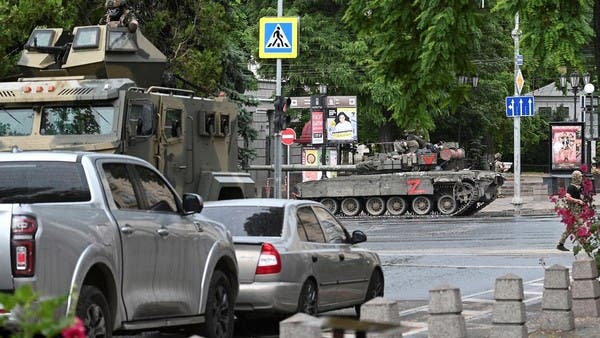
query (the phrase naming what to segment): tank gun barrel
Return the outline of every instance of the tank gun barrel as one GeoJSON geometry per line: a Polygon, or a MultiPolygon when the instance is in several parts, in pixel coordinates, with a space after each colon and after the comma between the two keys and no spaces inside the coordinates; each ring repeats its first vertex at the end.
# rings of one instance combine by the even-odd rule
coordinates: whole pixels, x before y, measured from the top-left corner
{"type": "MultiPolygon", "coordinates": [[[[356,165],[308,165],[290,164],[282,165],[281,168],[282,171],[357,171],[356,165]]],[[[274,165],[252,165],[247,168],[249,170],[267,170],[274,171],[274,165]]]]}

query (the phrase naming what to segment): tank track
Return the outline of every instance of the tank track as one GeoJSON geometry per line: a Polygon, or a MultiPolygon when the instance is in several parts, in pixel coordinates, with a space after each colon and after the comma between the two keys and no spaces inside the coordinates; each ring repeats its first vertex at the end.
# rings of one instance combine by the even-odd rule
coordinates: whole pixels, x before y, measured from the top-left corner
{"type": "MultiPolygon", "coordinates": [[[[334,212],[337,216],[345,218],[362,217],[395,218],[442,218],[458,216],[472,216],[495,200],[496,196],[484,202],[480,201],[480,190],[475,182],[468,180],[461,182],[439,182],[434,184],[435,188],[435,198],[431,199],[431,203],[436,205],[431,211],[424,214],[417,213],[408,207],[406,211],[400,214],[390,214],[387,210],[384,214],[378,215],[374,215],[367,213],[363,203],[360,211],[355,215],[346,215],[339,206],[340,202],[336,211],[334,212]],[[439,210],[438,199],[443,196],[452,196],[456,205],[453,212],[443,212],[439,210]]],[[[400,197],[404,198],[406,203],[410,204],[405,195],[400,197]]]]}

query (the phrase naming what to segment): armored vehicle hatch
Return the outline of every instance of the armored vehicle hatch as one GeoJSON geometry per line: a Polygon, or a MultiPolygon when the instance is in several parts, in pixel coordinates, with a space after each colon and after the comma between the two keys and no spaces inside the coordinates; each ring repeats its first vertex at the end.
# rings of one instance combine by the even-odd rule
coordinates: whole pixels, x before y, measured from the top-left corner
{"type": "Polygon", "coordinates": [[[124,27],[117,27],[113,25],[87,26],[75,27],[72,32],[67,32],[60,28],[40,28],[33,30],[18,63],[26,77],[84,76],[90,78],[128,78],[133,80],[138,86],[145,87],[161,84],[161,80],[167,61],[166,56],[161,52],[138,30],[132,34],[124,27]]]}

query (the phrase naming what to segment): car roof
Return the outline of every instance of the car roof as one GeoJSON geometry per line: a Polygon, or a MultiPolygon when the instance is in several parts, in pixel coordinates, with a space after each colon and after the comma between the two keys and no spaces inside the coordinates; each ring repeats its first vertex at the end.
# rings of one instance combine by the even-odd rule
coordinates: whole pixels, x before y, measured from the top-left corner
{"type": "Polygon", "coordinates": [[[15,152],[0,152],[0,161],[50,161],[73,162],[78,162],[82,157],[86,157],[92,160],[105,158],[110,159],[124,159],[146,163],[144,160],[134,157],[126,155],[106,153],[102,153],[79,151],[17,151],[15,152]]]}
{"type": "Polygon", "coordinates": [[[306,200],[284,199],[264,198],[250,198],[246,199],[235,199],[215,201],[204,201],[204,207],[226,206],[256,206],[279,207],[285,207],[291,205],[307,205],[305,204],[321,205],[317,202],[306,200]]]}

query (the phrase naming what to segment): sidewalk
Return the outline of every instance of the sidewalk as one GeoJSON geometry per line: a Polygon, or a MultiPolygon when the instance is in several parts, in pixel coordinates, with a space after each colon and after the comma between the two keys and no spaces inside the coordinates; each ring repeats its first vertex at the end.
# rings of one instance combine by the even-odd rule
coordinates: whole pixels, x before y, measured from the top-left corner
{"type": "Polygon", "coordinates": [[[500,217],[523,216],[531,216],[554,215],[554,205],[548,198],[544,199],[538,196],[521,196],[521,204],[517,205],[513,204],[514,196],[504,196],[498,198],[475,214],[477,217],[500,217]]]}

